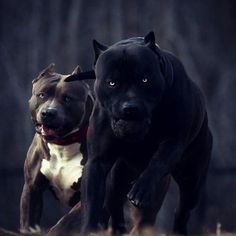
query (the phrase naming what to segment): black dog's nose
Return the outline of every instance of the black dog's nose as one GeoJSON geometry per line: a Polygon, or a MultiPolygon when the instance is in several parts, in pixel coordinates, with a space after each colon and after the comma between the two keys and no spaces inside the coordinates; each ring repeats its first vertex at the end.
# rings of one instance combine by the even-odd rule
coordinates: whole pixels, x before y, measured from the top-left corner
{"type": "Polygon", "coordinates": [[[127,118],[131,118],[133,119],[140,115],[140,109],[139,105],[135,102],[126,102],[122,105],[122,109],[123,115],[127,118]]]}
{"type": "Polygon", "coordinates": [[[57,115],[57,110],[54,108],[48,108],[46,109],[41,112],[41,116],[43,120],[50,120],[54,119],[57,115]]]}

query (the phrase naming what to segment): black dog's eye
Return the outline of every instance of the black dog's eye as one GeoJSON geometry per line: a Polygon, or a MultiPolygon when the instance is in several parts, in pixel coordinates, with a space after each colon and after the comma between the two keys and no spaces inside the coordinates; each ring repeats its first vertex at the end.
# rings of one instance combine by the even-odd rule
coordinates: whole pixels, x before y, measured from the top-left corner
{"type": "Polygon", "coordinates": [[[111,87],[115,87],[117,85],[115,81],[111,80],[109,82],[108,80],[108,85],[111,87]]]}
{"type": "Polygon", "coordinates": [[[149,81],[147,77],[145,77],[142,79],[142,83],[148,83],[148,81],[149,81]]]}

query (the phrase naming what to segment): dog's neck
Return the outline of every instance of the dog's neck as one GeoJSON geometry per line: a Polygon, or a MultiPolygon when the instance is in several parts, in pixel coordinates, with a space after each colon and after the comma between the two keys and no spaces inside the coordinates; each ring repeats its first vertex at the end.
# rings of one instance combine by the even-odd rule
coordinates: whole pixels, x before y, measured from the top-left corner
{"type": "Polygon", "coordinates": [[[48,143],[48,146],[51,158],[52,156],[56,156],[58,160],[64,161],[68,161],[70,160],[79,153],[80,153],[80,144],[76,142],[68,145],[60,145],[52,143],[48,143]]]}
{"type": "Polygon", "coordinates": [[[88,124],[85,125],[76,131],[73,131],[73,132],[69,134],[64,137],[55,139],[51,141],[46,141],[50,144],[54,144],[62,146],[65,146],[70,145],[74,143],[82,143],[86,138],[86,136],[88,128],[88,124]]]}

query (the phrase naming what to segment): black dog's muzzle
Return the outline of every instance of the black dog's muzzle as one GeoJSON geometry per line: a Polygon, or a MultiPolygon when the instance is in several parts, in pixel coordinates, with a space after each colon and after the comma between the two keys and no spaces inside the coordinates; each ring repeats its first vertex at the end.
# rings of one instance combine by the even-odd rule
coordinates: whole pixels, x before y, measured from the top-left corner
{"type": "Polygon", "coordinates": [[[121,139],[131,142],[135,142],[140,141],[144,138],[147,133],[149,129],[150,121],[147,110],[142,101],[138,100],[130,100],[120,103],[118,109],[115,105],[113,108],[111,123],[111,126],[115,136],[121,139]]]}
{"type": "Polygon", "coordinates": [[[143,117],[144,112],[142,108],[138,103],[133,101],[129,101],[122,104],[121,112],[123,120],[141,120],[145,117],[143,117]]]}

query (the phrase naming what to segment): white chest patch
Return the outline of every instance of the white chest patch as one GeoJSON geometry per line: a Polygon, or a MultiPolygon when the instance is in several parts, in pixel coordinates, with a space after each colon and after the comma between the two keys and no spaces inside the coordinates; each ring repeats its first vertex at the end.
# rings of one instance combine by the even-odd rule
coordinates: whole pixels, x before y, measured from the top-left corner
{"type": "Polygon", "coordinates": [[[41,168],[40,170],[42,174],[46,176],[46,178],[50,181],[50,185],[52,186],[55,193],[59,199],[61,201],[66,205],[75,192],[71,187],[73,183],[77,183],[79,178],[82,176],[82,170],[83,166],[80,164],[82,159],[82,155],[80,151],[80,143],[75,143],[70,145],[64,146],[53,144],[48,144],[50,152],[50,160],[43,159],[41,164],[41,168]]]}

